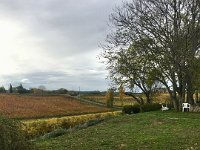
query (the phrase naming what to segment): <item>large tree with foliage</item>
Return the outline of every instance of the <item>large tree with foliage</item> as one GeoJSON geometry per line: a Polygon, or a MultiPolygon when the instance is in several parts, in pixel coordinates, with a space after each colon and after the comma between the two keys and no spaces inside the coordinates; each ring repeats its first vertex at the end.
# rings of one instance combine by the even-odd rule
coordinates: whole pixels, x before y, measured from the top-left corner
{"type": "MultiPolygon", "coordinates": [[[[107,44],[104,48],[104,58],[106,58],[110,72],[115,75],[120,74],[123,78],[130,75],[133,75],[141,79],[146,79],[143,81],[148,81],[146,77],[150,77],[152,79],[165,85],[170,95],[176,110],[181,110],[181,104],[186,100],[192,104],[194,103],[193,97],[196,69],[196,64],[199,60],[200,32],[200,0],[134,0],[131,2],[124,2],[122,7],[116,8],[114,13],[110,16],[110,21],[113,27],[113,32],[107,36],[107,44]],[[138,74],[126,71],[123,75],[124,63],[128,63],[132,65],[126,67],[131,70],[136,67],[139,72],[138,74]],[[121,57],[121,53],[126,55],[125,62],[118,61],[119,58],[116,55],[121,57]],[[115,66],[121,66],[121,68],[116,71],[115,66]],[[187,99],[184,98],[187,92],[187,99]],[[131,54],[128,52],[132,49],[131,54]]],[[[127,79],[136,86],[135,82],[131,82],[132,78],[127,79]]]]}
{"type": "Polygon", "coordinates": [[[6,93],[6,90],[3,85],[2,87],[1,85],[0,89],[0,93],[6,93]]]}
{"type": "Polygon", "coordinates": [[[137,43],[133,43],[127,50],[121,49],[117,51],[114,49],[109,49],[111,50],[105,52],[103,56],[107,59],[108,66],[107,69],[109,69],[110,77],[116,83],[120,85],[123,84],[130,89],[131,92],[126,92],[127,95],[132,96],[139,104],[143,104],[146,102],[145,101],[142,95],[134,94],[133,89],[136,88],[140,90],[145,95],[147,104],[152,102],[153,90],[156,86],[157,85],[154,76],[152,75],[153,71],[151,65],[152,65],[150,61],[145,59],[146,55],[143,50],[144,49],[141,49],[137,43]]]}

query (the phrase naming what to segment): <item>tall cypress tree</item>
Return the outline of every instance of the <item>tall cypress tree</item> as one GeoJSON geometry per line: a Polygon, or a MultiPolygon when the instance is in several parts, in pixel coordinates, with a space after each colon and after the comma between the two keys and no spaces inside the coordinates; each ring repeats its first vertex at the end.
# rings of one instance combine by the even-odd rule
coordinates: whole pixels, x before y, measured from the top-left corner
{"type": "Polygon", "coordinates": [[[11,84],[10,83],[9,93],[13,93],[13,89],[11,84]]]}

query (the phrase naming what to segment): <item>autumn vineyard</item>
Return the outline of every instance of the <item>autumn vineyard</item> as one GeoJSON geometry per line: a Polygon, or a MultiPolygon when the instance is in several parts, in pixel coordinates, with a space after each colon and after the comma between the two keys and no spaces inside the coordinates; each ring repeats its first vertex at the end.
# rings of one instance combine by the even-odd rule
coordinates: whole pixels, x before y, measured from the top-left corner
{"type": "Polygon", "coordinates": [[[87,113],[91,113],[104,112],[109,111],[109,109],[86,104],[79,101],[75,98],[68,96],[33,96],[15,95],[11,95],[1,94],[0,97],[0,113],[6,116],[13,118],[37,118],[58,116],[73,115],[78,115],[87,113]]]}
{"type": "Polygon", "coordinates": [[[58,129],[68,129],[88,122],[93,120],[98,122],[98,120],[102,120],[108,117],[113,116],[119,115],[122,113],[119,111],[115,111],[109,108],[104,107],[86,103],[75,97],[67,95],[30,95],[8,94],[0,94],[0,113],[4,116],[15,119],[21,120],[22,123],[21,128],[26,134],[27,139],[33,139],[58,129]]]}

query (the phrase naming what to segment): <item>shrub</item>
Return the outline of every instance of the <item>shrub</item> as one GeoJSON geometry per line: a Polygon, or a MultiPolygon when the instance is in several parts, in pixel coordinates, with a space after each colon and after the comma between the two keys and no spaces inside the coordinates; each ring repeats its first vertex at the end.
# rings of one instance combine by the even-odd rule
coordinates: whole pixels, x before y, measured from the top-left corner
{"type": "Polygon", "coordinates": [[[20,122],[17,122],[11,119],[10,119],[0,116],[0,149],[3,150],[26,150],[33,149],[32,145],[25,139],[24,133],[20,128],[20,122]]]}
{"type": "Polygon", "coordinates": [[[109,89],[107,92],[106,97],[106,104],[108,108],[112,108],[113,106],[114,97],[114,93],[113,89],[109,89]]]}
{"type": "Polygon", "coordinates": [[[140,106],[138,105],[134,105],[132,108],[133,113],[139,113],[140,111],[140,106]]]}
{"type": "Polygon", "coordinates": [[[159,110],[161,109],[161,105],[157,103],[153,103],[151,104],[147,104],[141,105],[141,111],[146,112],[152,111],[159,110]]]}
{"type": "Polygon", "coordinates": [[[140,112],[140,106],[138,105],[126,105],[125,107],[124,105],[122,112],[126,114],[133,114],[134,113],[135,114],[140,112]]]}
{"type": "Polygon", "coordinates": [[[123,113],[127,114],[131,114],[132,112],[132,105],[125,105],[122,110],[123,113]]]}
{"type": "Polygon", "coordinates": [[[153,111],[158,110],[162,109],[161,108],[161,105],[157,103],[152,103],[154,104],[146,104],[139,106],[141,105],[128,105],[124,106],[122,111],[124,112],[122,113],[128,114],[139,113],[140,111],[145,112],[153,111]]]}

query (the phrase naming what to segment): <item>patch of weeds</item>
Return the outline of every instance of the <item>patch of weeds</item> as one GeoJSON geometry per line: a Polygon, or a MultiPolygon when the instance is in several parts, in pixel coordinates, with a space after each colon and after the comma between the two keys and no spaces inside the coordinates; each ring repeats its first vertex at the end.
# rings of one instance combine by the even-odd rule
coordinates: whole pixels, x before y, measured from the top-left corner
{"type": "Polygon", "coordinates": [[[70,131],[66,130],[68,129],[64,129],[60,128],[62,129],[57,129],[51,132],[44,135],[45,136],[40,137],[40,139],[45,139],[54,138],[65,134],[70,131]]]}
{"type": "Polygon", "coordinates": [[[103,120],[104,119],[101,119],[97,120],[91,120],[85,123],[77,125],[75,127],[67,129],[62,129],[64,128],[57,129],[44,135],[37,139],[44,139],[42,140],[53,138],[57,138],[55,137],[61,136],[67,133],[73,132],[73,131],[82,129],[86,128],[90,126],[93,126],[97,124],[102,122],[103,120]]]}

